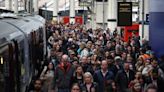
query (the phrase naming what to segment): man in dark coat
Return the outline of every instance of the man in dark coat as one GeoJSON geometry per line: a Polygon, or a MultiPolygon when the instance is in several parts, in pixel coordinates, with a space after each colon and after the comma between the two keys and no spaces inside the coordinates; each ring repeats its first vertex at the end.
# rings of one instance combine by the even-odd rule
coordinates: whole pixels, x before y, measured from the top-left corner
{"type": "Polygon", "coordinates": [[[101,69],[97,70],[94,75],[94,79],[96,83],[97,82],[99,86],[98,90],[99,88],[99,91],[97,92],[110,92],[111,85],[113,80],[113,76],[114,77],[112,72],[108,70],[108,62],[105,60],[104,59],[101,63],[101,69]]]}
{"type": "Polygon", "coordinates": [[[124,69],[123,70],[119,70],[117,74],[116,75],[116,79],[115,80],[118,87],[119,92],[126,92],[127,88],[128,90],[128,86],[130,82],[130,81],[134,80],[134,77],[135,73],[131,70],[129,68],[129,64],[130,63],[126,62],[124,64],[124,69]]]}
{"type": "Polygon", "coordinates": [[[69,92],[71,87],[71,83],[72,85],[71,81],[73,77],[73,74],[75,69],[68,61],[68,55],[63,55],[61,60],[60,64],[56,67],[55,72],[53,84],[53,89],[55,89],[55,86],[58,90],[58,92],[69,92]]]}
{"type": "Polygon", "coordinates": [[[157,88],[158,91],[156,92],[164,92],[164,86],[163,88],[164,83],[164,79],[159,75],[158,69],[152,69],[151,73],[149,74],[151,75],[146,77],[148,78],[144,77],[145,84],[146,83],[148,85],[152,84],[153,85],[157,88]]]}

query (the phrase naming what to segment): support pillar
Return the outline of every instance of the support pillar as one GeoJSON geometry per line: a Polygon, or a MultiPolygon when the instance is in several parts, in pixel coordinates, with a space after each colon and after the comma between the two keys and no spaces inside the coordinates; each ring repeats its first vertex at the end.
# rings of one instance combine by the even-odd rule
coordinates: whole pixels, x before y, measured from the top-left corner
{"type": "Polygon", "coordinates": [[[149,15],[150,6],[149,8],[150,4],[150,2],[149,4],[150,0],[140,0],[140,5],[139,3],[140,6],[139,7],[140,15],[139,13],[140,24],[139,29],[139,33],[141,40],[144,39],[149,40],[149,22],[148,24],[147,19],[149,15]]]}
{"type": "Polygon", "coordinates": [[[5,0],[5,7],[7,10],[11,10],[12,8],[12,4],[11,0],[5,0]]]}
{"type": "Polygon", "coordinates": [[[17,15],[18,11],[18,0],[14,0],[14,13],[16,13],[17,15]]]}
{"type": "Polygon", "coordinates": [[[54,21],[58,21],[58,0],[54,0],[53,7],[53,19],[54,21]]]}
{"type": "Polygon", "coordinates": [[[75,0],[70,0],[70,23],[73,23],[74,25],[75,21],[75,0]]]}
{"type": "Polygon", "coordinates": [[[107,19],[108,23],[108,27],[111,31],[112,33],[114,31],[117,26],[117,0],[108,0],[108,21],[107,19]]]}
{"type": "Polygon", "coordinates": [[[38,0],[33,0],[34,6],[33,5],[34,9],[34,13],[37,14],[38,14],[39,9],[38,8],[38,2],[39,4],[38,0]]]}

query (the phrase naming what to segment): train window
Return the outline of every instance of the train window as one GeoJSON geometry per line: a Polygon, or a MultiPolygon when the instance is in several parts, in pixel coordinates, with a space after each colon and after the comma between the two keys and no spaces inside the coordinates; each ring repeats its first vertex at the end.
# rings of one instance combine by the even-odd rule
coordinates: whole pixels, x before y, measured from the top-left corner
{"type": "Polygon", "coordinates": [[[39,37],[42,42],[43,40],[43,28],[39,28],[39,37]]]}
{"type": "Polygon", "coordinates": [[[39,30],[36,30],[36,43],[39,44],[39,30]]]}

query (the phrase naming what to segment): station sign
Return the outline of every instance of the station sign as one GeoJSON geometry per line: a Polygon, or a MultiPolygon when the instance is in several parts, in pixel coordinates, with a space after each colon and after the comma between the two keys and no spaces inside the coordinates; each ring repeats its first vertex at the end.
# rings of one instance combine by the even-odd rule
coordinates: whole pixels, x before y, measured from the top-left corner
{"type": "Polygon", "coordinates": [[[132,2],[118,2],[118,6],[117,11],[118,12],[117,15],[117,26],[132,26],[132,2]]]}
{"type": "Polygon", "coordinates": [[[87,0],[79,0],[79,6],[91,6],[92,2],[93,1],[87,0]]]}
{"type": "Polygon", "coordinates": [[[150,23],[149,22],[149,14],[146,14],[146,22],[150,23]]]}

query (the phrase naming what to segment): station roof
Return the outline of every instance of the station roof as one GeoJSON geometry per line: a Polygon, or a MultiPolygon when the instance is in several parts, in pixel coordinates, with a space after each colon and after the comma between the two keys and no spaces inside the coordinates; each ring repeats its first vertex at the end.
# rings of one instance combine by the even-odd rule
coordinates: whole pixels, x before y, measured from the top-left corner
{"type": "MultiPolygon", "coordinates": [[[[44,3],[48,4],[45,6],[47,6],[47,10],[52,11],[53,11],[53,0],[39,0],[39,6],[41,9],[45,9],[43,6],[46,4],[44,3]]],[[[58,8],[59,6],[59,11],[69,10],[70,6],[69,8],[69,0],[59,0],[59,4],[58,8]]],[[[87,10],[87,7],[85,7],[79,6],[79,0],[75,0],[75,10],[84,10],[82,9],[87,10]]]]}

